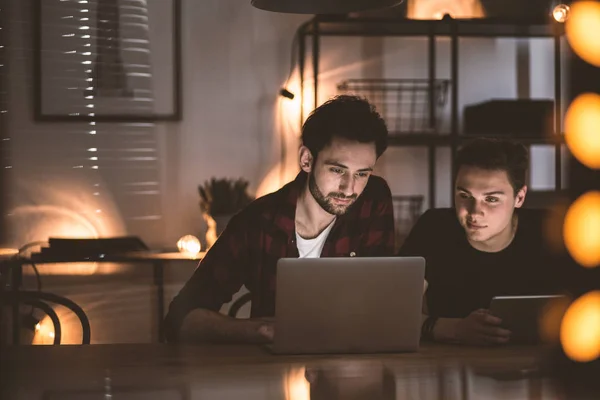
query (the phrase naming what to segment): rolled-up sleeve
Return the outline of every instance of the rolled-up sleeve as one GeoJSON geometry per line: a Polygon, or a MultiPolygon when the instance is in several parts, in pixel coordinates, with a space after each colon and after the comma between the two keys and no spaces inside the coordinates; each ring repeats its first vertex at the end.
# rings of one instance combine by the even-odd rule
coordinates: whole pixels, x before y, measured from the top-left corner
{"type": "Polygon", "coordinates": [[[238,214],[231,219],[224,231],[199,264],[192,276],[172,301],[164,321],[165,335],[168,342],[176,342],[184,319],[189,312],[195,309],[202,308],[218,312],[223,304],[228,303],[246,281],[248,274],[248,234],[249,224],[242,214],[238,214]]]}

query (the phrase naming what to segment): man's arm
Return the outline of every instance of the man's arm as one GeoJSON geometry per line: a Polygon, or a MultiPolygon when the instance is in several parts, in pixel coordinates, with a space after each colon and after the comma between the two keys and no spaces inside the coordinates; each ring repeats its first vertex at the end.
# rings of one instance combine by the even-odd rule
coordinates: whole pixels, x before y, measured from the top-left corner
{"type": "Polygon", "coordinates": [[[457,343],[473,345],[483,345],[502,344],[506,343],[510,340],[511,332],[500,327],[502,321],[498,318],[490,314],[488,310],[475,310],[465,318],[439,318],[436,323],[433,329],[433,339],[436,341],[450,343],[457,343]]]}
{"type": "MultiPolygon", "coordinates": [[[[501,320],[485,310],[476,310],[465,318],[437,318],[429,314],[427,296],[428,278],[434,272],[427,268],[424,289],[422,319],[422,325],[426,331],[429,326],[432,330],[423,334],[429,334],[428,339],[440,342],[479,345],[501,343],[505,343],[509,340],[510,332],[504,329],[500,328],[501,320]],[[436,319],[432,325],[425,324],[430,317],[436,319]]],[[[433,236],[436,225],[431,212],[427,211],[420,217],[399,251],[399,256],[419,256],[427,259],[432,245],[437,239],[433,236]]]]}
{"type": "Polygon", "coordinates": [[[510,332],[499,327],[501,323],[500,319],[491,315],[487,310],[477,310],[472,313],[466,318],[435,318],[432,325],[425,324],[430,319],[426,298],[426,293],[428,286],[427,280],[424,284],[423,306],[421,322],[422,327],[431,327],[431,332],[421,332],[428,336],[426,339],[447,343],[456,343],[477,345],[498,344],[506,343],[510,338],[510,332]]]}
{"type": "Polygon", "coordinates": [[[192,276],[171,303],[165,321],[165,331],[168,342],[193,342],[206,341],[225,342],[257,342],[269,339],[269,328],[272,332],[272,327],[267,321],[245,320],[238,320],[219,314],[220,307],[231,300],[233,295],[238,292],[247,279],[251,266],[249,265],[247,231],[249,225],[242,216],[236,215],[231,220],[225,230],[206,255],[192,276]]]}
{"type": "Polygon", "coordinates": [[[272,341],[274,333],[272,321],[260,319],[235,319],[207,309],[195,309],[187,314],[183,321],[179,335],[179,341],[188,343],[201,342],[230,343],[249,343],[256,344],[267,343],[272,341]]]}

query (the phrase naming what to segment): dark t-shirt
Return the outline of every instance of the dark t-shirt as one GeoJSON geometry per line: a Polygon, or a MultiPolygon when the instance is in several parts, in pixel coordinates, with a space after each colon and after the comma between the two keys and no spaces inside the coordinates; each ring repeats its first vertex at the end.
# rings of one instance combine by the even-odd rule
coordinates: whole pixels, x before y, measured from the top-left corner
{"type": "Polygon", "coordinates": [[[423,256],[426,260],[426,278],[429,284],[426,295],[429,315],[452,318],[461,318],[480,308],[489,308],[492,297],[502,295],[536,295],[558,293],[560,286],[558,269],[543,234],[544,220],[544,212],[540,210],[518,209],[519,222],[515,237],[508,247],[499,252],[490,253],[477,250],[470,245],[453,209],[432,209],[423,214],[412,230],[400,251],[400,256],[423,256]]]}

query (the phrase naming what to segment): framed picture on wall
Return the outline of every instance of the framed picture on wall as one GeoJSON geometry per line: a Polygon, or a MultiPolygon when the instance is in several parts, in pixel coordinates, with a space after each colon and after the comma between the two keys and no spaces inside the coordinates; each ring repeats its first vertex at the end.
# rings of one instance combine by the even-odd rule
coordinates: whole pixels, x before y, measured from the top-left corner
{"type": "Polygon", "coordinates": [[[34,67],[35,119],[39,121],[93,121],[126,122],[181,120],[181,7],[180,0],[147,0],[143,1],[121,0],[36,0],[34,7],[34,67]]]}

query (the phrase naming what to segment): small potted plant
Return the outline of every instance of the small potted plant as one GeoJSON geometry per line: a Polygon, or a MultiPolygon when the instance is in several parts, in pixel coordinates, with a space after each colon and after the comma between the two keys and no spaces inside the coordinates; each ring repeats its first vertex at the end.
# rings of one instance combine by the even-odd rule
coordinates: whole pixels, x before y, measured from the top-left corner
{"type": "Polygon", "coordinates": [[[231,217],[252,202],[253,198],[248,194],[247,190],[249,182],[242,178],[235,179],[223,178],[219,179],[211,178],[211,180],[206,182],[198,187],[200,198],[200,207],[208,227],[206,236],[207,246],[210,248],[218,236],[222,233],[231,217]]]}

